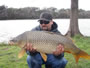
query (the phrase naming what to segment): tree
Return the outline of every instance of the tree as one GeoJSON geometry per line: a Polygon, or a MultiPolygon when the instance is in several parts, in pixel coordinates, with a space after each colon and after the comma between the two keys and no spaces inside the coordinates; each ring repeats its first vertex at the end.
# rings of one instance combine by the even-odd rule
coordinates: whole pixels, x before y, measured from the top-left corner
{"type": "Polygon", "coordinates": [[[0,7],[0,20],[8,19],[7,18],[7,7],[3,5],[1,6],[0,7]]]}
{"type": "Polygon", "coordinates": [[[70,17],[70,26],[68,32],[65,34],[72,37],[78,34],[82,35],[79,30],[78,23],[78,0],[71,0],[71,10],[70,14],[71,12],[70,17]]]}

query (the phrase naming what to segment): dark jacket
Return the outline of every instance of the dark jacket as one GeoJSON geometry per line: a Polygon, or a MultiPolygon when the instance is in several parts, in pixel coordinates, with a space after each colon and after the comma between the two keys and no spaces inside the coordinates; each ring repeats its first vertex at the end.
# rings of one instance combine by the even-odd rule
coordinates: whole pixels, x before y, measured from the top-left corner
{"type": "MultiPolygon", "coordinates": [[[[58,28],[58,25],[54,22],[50,31],[53,32],[60,34],[61,34],[57,28],[58,28]]],[[[40,27],[40,25],[36,27],[31,30],[32,31],[43,31],[40,27]]],[[[59,56],[55,56],[59,58],[64,57],[64,53],[60,54],[59,56]]],[[[34,53],[26,52],[31,55],[35,55],[37,53],[34,53]]]]}

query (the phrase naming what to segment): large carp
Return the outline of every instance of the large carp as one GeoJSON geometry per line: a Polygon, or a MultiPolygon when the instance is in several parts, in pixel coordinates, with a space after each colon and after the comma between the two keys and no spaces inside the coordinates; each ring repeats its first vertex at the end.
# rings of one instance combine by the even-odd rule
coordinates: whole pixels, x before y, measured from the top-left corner
{"type": "Polygon", "coordinates": [[[19,58],[20,58],[24,55],[25,51],[25,47],[24,49],[26,43],[32,43],[33,47],[34,48],[39,52],[40,52],[41,55],[45,62],[47,59],[46,53],[47,54],[52,54],[53,52],[54,51],[55,51],[57,46],[59,45],[57,44],[62,44],[64,48],[64,52],[70,53],[74,55],[76,62],[78,62],[79,58],[81,58],[90,59],[90,55],[88,55],[88,54],[77,47],[76,46],[71,39],[65,36],[51,32],[45,31],[27,31],[23,33],[16,37],[11,40],[10,39],[10,43],[12,43],[16,44],[20,47],[22,48],[22,49],[19,54],[19,58]]]}

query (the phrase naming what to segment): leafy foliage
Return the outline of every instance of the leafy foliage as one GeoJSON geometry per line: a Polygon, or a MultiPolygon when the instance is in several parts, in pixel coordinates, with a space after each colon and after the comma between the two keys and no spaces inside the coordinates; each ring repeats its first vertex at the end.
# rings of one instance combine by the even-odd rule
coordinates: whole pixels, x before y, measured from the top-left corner
{"type": "MultiPolygon", "coordinates": [[[[41,8],[36,7],[32,7],[18,8],[8,8],[7,6],[3,5],[1,6],[0,7],[0,20],[14,19],[38,19],[40,15],[40,13],[45,12],[45,11],[50,12],[53,16],[53,18],[70,18],[70,9],[58,9],[53,7],[40,9],[41,8]]],[[[90,11],[86,11],[81,9],[79,9],[79,18],[90,18],[90,11]]]]}

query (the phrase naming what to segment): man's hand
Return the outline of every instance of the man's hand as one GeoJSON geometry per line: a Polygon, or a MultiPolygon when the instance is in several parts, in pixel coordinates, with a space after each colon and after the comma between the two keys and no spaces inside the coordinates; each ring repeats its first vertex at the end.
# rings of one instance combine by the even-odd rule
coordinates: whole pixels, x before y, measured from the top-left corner
{"type": "Polygon", "coordinates": [[[64,47],[60,44],[59,44],[56,49],[57,50],[52,53],[56,56],[57,56],[64,52],[64,47]]]}
{"type": "Polygon", "coordinates": [[[25,46],[26,50],[34,53],[35,51],[36,53],[36,49],[32,47],[32,44],[30,43],[26,43],[25,46]]]}

